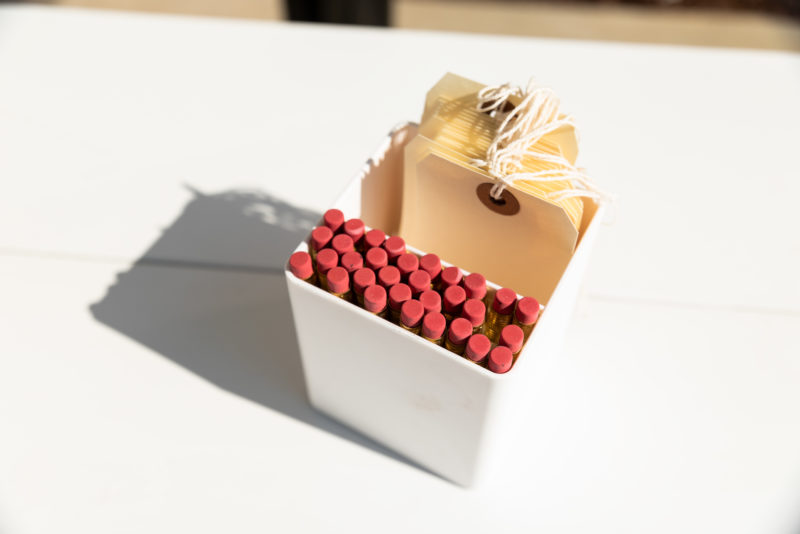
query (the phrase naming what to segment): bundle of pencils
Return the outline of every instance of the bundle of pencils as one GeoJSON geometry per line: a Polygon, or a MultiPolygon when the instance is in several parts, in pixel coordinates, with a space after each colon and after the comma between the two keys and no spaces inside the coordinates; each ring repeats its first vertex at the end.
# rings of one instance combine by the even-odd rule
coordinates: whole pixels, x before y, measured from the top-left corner
{"type": "Polygon", "coordinates": [[[418,255],[408,251],[404,239],[398,236],[387,236],[381,229],[368,229],[362,220],[355,218],[347,220],[339,209],[330,209],[323,215],[323,224],[312,231],[308,243],[309,252],[294,252],[289,261],[290,270],[295,276],[393,323],[414,335],[418,335],[496,373],[504,373],[511,369],[540,316],[540,304],[534,297],[519,297],[516,292],[508,288],[493,289],[481,273],[466,273],[455,266],[445,266],[435,253],[418,255]]]}

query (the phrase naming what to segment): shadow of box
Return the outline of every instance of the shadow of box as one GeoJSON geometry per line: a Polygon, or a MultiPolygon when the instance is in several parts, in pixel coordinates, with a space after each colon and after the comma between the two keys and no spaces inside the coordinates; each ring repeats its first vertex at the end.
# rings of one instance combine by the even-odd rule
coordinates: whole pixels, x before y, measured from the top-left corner
{"type": "MultiPolygon", "coordinates": [[[[296,245],[320,219],[319,213],[295,207],[271,195],[256,191],[229,191],[217,194],[204,194],[191,189],[193,196],[180,215],[130,269],[121,273],[102,299],[89,308],[96,320],[116,330],[220,388],[402,462],[410,463],[395,453],[312,409],[308,402],[286,284],[283,277],[283,263],[296,245]]],[[[143,395],[147,390],[148,384],[142,384],[143,395]]]]}

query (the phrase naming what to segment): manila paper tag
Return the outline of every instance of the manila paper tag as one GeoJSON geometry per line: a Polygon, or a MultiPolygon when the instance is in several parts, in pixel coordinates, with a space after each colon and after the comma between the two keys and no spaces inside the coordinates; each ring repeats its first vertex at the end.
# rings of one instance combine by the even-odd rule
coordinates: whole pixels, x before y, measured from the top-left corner
{"type": "MultiPolygon", "coordinates": [[[[512,184],[505,189],[499,202],[492,199],[488,193],[496,182],[487,172],[471,163],[475,154],[469,148],[470,134],[454,143],[453,138],[461,134],[451,130],[447,137],[438,134],[443,130],[442,116],[436,116],[443,98],[468,99],[484,86],[465,80],[452,95],[443,95],[435,86],[429,95],[419,132],[405,148],[400,233],[410,245],[424,252],[434,252],[447,262],[471,272],[479,272],[492,282],[547,303],[571,258],[577,242],[582,210],[568,214],[564,202],[558,203],[536,194],[525,184],[512,184]]],[[[559,138],[549,140],[563,154],[568,154],[571,161],[577,154],[577,146],[569,144],[571,132],[562,132],[559,138]]],[[[437,85],[457,79],[457,83],[464,79],[449,74],[437,85]]]]}

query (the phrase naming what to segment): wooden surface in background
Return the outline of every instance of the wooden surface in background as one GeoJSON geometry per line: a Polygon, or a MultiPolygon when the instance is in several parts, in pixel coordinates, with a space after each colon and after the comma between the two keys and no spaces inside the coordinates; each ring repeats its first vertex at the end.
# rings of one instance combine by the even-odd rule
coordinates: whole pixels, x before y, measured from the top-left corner
{"type": "Polygon", "coordinates": [[[401,0],[394,3],[393,20],[396,27],[422,29],[578,39],[768,49],[800,51],[800,23],[789,18],[748,11],[732,11],[697,9],[671,9],[619,4],[551,3],[504,1],[498,2],[401,0]]]}
{"type": "MultiPolygon", "coordinates": [[[[604,2],[596,4],[573,2],[552,2],[449,0],[393,0],[391,4],[390,20],[393,26],[403,28],[610,41],[676,44],[800,51],[800,24],[796,19],[750,11],[727,11],[719,9],[680,9],[604,2]]],[[[56,0],[50,4],[140,11],[275,20],[287,18],[283,0],[232,0],[224,2],[204,0],[56,0]]]]}

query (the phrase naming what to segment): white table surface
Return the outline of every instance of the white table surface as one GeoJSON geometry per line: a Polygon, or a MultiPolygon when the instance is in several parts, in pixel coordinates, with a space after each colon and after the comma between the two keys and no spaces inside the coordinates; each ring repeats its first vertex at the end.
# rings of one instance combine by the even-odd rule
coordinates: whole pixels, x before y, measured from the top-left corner
{"type": "Polygon", "coordinates": [[[800,56],[782,53],[478,36],[142,15],[33,7],[1,7],[0,17],[0,533],[74,532],[417,532],[789,533],[800,524],[800,248],[797,200],[800,196],[800,56]],[[394,123],[420,116],[424,92],[448,69],[487,83],[524,82],[530,74],[556,89],[582,126],[582,159],[603,186],[619,195],[616,222],[603,230],[563,355],[535,385],[540,408],[524,423],[531,452],[493,486],[468,491],[430,474],[309,408],[282,275],[274,273],[296,242],[394,123]]]}

